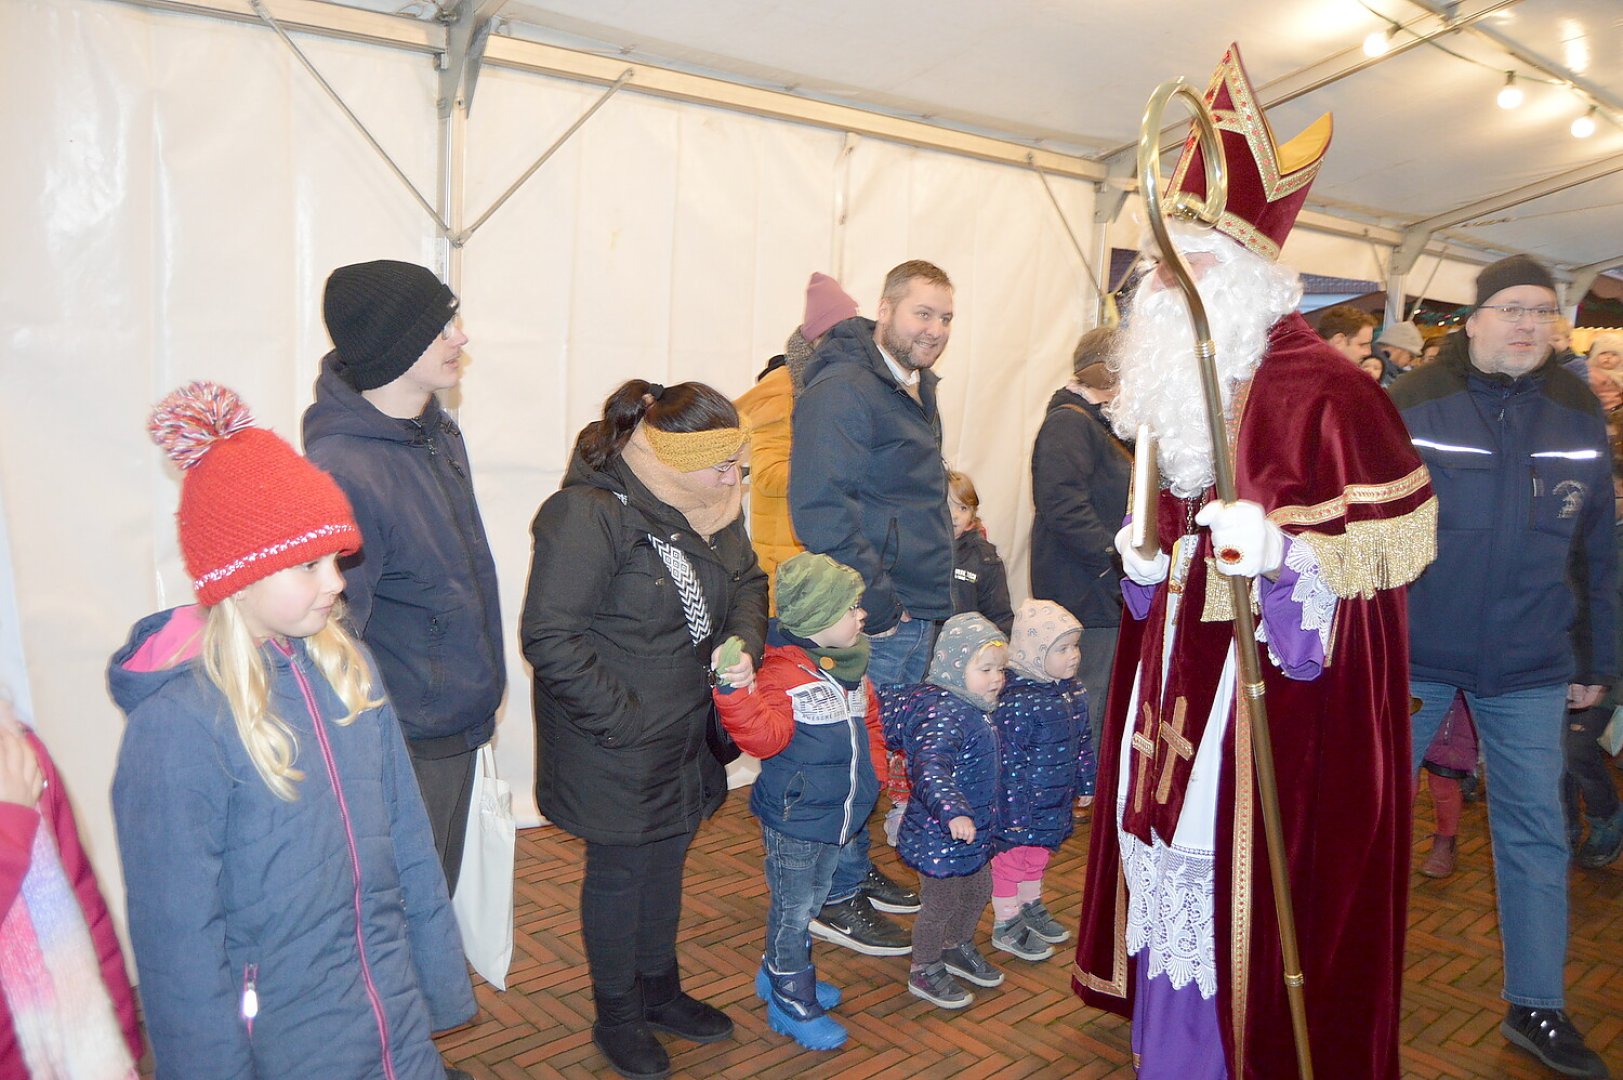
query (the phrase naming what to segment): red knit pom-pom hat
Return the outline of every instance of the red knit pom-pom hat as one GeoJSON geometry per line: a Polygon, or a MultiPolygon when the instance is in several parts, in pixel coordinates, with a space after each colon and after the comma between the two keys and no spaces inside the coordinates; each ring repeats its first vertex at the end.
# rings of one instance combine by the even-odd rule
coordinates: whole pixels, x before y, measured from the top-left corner
{"type": "Polygon", "coordinates": [[[212,606],[264,577],[333,553],[348,554],[361,548],[361,535],[346,496],[333,479],[297,453],[292,446],[271,431],[253,426],[252,414],[233,391],[214,383],[197,381],[170,394],[153,410],[147,431],[184,472],[177,522],[181,550],[199,603],[212,606]]]}

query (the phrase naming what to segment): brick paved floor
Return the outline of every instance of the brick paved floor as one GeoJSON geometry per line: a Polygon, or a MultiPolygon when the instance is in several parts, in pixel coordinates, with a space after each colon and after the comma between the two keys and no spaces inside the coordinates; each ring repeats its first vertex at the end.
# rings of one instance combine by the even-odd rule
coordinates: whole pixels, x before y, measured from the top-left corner
{"type": "MultiPolygon", "coordinates": [[[[702,829],[688,861],[680,949],[687,986],[730,1012],[738,1025],[736,1040],[706,1047],[671,1042],[676,1076],[863,1080],[867,1078],[1131,1078],[1126,1023],[1083,1007],[1068,989],[1069,951],[1062,947],[1046,962],[1030,965],[989,949],[990,913],[982,929],[983,947],[1009,976],[1002,988],[984,991],[965,1012],[947,1015],[905,991],[906,958],[869,958],[820,943],[815,954],[821,974],[845,988],[838,1014],[852,1035],[838,1053],[812,1054],[770,1031],[753,991],[767,896],[760,870],[760,840],[743,792],[735,792],[720,813],[702,829]]],[[[449,1060],[481,1080],[611,1075],[590,1039],[592,1009],[575,908],[582,869],[582,845],[553,828],[520,832],[517,865],[517,931],[509,991],[500,994],[474,977],[481,1013],[474,1023],[439,1040],[449,1060]]],[[[1500,963],[1484,805],[1466,805],[1459,871],[1445,882],[1413,877],[1404,1008],[1403,1075],[1420,1078],[1536,1078],[1550,1075],[1507,1045],[1498,1035],[1500,963]]],[[[1623,1076],[1623,868],[1573,872],[1568,1007],[1616,1075],[1623,1076]]],[[[1075,923],[1087,841],[1080,832],[1061,851],[1050,870],[1047,901],[1063,922],[1075,923]]],[[[909,877],[875,827],[874,857],[891,873],[909,877]]],[[[1427,846],[1417,841],[1416,863],[1427,846]]]]}

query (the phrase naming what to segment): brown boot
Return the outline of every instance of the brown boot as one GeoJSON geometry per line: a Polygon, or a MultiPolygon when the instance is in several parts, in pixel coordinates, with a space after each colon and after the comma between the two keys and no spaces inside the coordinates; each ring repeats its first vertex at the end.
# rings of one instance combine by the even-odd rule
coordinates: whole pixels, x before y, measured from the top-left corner
{"type": "Polygon", "coordinates": [[[1418,871],[1423,875],[1432,878],[1446,878],[1454,872],[1456,864],[1456,838],[1452,836],[1444,836],[1434,833],[1432,849],[1418,871]]]}

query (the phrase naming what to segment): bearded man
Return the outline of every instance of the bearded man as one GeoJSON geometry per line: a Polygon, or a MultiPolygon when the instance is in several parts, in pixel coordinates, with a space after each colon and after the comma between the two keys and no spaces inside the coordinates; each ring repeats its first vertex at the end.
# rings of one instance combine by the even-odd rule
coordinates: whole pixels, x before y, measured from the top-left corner
{"type": "MultiPolygon", "coordinates": [[[[1285,146],[1276,146],[1232,45],[1207,92],[1231,171],[1228,208],[1213,232],[1173,229],[1213,321],[1229,453],[1240,502],[1215,502],[1213,461],[1186,303],[1162,272],[1141,284],[1116,355],[1122,383],[1111,420],[1124,437],[1147,423],[1159,442],[1158,553],[1152,562],[1135,555],[1123,528],[1115,540],[1129,578],[1104,740],[1073,985],[1089,1004],[1133,1018],[1132,1045],[1142,1078],[1288,1077],[1297,1074],[1275,911],[1253,772],[1251,717],[1237,701],[1231,594],[1223,575],[1256,577],[1252,589],[1303,972],[1310,1044],[1318,1077],[1395,1077],[1410,835],[1410,791],[1405,586],[1434,555],[1436,500],[1395,410],[1377,385],[1327,345],[1295,311],[1301,292],[1297,273],[1274,262],[1330,141],[1328,115],[1285,146]]],[[[1172,189],[1203,193],[1205,169],[1192,139],[1172,177],[1172,189]]]]}
{"type": "MultiPolygon", "coordinates": [[[[825,554],[858,571],[866,586],[861,600],[871,651],[867,673],[876,685],[922,682],[927,669],[938,624],[952,614],[953,544],[936,388],[939,377],[931,370],[947,347],[954,311],[954,290],[945,272],[927,261],[911,260],[892,268],[886,276],[874,321],[856,315],[834,324],[804,367],[804,384],[794,403],[788,501],[794,530],[808,551],[825,554]]],[[[921,905],[916,891],[886,878],[871,862],[867,830],[860,830],[842,850],[827,897],[809,929],[814,936],[867,955],[904,955],[912,951],[909,933],[877,912],[916,913],[921,905]]]]}

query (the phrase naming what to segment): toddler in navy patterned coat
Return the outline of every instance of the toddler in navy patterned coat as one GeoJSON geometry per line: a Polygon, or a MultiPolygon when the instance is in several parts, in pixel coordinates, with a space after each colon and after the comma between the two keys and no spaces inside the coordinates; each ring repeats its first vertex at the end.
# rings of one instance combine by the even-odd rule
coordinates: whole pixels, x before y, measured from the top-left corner
{"type": "Polygon", "coordinates": [[[1054,954],[1052,945],[1069,940],[1070,933],[1050,914],[1041,897],[1043,873],[1053,852],[1073,833],[1073,803],[1093,794],[1095,763],[1088,725],[1088,702],[1085,687],[1075,678],[1080,664],[1081,625],[1064,607],[1047,600],[1027,600],[1015,615],[1006,683],[993,718],[999,730],[1002,768],[1001,810],[992,843],[992,902],[995,920],[992,941],[994,947],[1028,961],[1040,961],[1054,954]]]}
{"type": "Polygon", "coordinates": [[[947,620],[939,635],[926,682],[885,695],[882,712],[887,744],[906,755],[913,790],[900,826],[898,849],[903,860],[920,872],[922,906],[914,926],[909,991],[945,1009],[964,1008],[974,999],[953,976],[987,987],[1000,985],[1004,976],[978,953],[973,935],[991,896],[990,847],[999,800],[999,741],[991,716],[1004,681],[1007,646],[1001,631],[978,613],[964,613],[947,620]]]}

